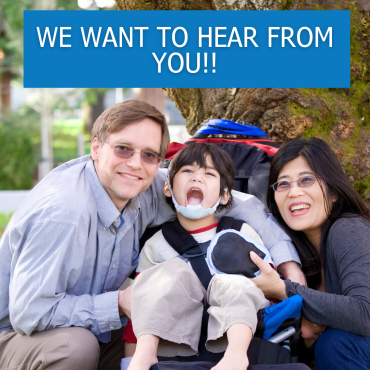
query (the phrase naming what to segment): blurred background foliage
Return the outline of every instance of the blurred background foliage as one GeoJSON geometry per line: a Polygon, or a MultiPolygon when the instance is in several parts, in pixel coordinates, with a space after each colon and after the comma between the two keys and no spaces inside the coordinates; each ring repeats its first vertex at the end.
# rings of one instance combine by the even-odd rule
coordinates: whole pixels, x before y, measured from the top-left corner
{"type": "Polygon", "coordinates": [[[40,145],[39,118],[37,113],[30,109],[10,114],[9,117],[3,117],[0,121],[0,182],[1,190],[17,190],[30,189],[33,184],[34,171],[37,165],[37,158],[40,157],[40,145]]]}
{"type": "Polygon", "coordinates": [[[5,213],[0,213],[0,237],[1,237],[3,233],[13,214],[14,213],[10,213],[4,214],[5,213]]]}
{"type": "Polygon", "coordinates": [[[93,123],[104,109],[104,100],[108,89],[48,89],[49,98],[47,102],[42,101],[41,89],[23,89],[23,10],[104,10],[115,9],[114,0],[0,0],[0,175],[0,190],[24,190],[31,189],[40,178],[39,165],[43,159],[41,146],[42,126],[43,115],[46,110],[51,122],[50,126],[52,165],[54,167],[64,162],[77,157],[81,153],[78,149],[77,135],[82,134],[86,148],[83,152],[88,152],[90,138],[89,133],[93,123]]]}

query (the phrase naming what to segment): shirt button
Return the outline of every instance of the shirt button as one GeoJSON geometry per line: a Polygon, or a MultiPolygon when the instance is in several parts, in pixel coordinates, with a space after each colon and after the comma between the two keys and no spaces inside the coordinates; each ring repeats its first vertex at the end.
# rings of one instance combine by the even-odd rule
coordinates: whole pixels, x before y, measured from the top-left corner
{"type": "Polygon", "coordinates": [[[116,221],[114,222],[118,222],[118,218],[114,220],[116,221]]]}
{"type": "Polygon", "coordinates": [[[110,326],[110,329],[113,330],[114,330],[114,326],[110,326]]]}
{"type": "Polygon", "coordinates": [[[106,231],[106,228],[104,226],[104,231],[106,231]]]}
{"type": "Polygon", "coordinates": [[[113,270],[115,267],[115,263],[112,267],[113,270]]]}

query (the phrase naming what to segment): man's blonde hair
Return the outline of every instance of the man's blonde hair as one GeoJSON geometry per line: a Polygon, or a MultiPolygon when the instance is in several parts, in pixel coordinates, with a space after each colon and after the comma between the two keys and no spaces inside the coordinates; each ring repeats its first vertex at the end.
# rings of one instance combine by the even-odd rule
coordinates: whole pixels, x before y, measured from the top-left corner
{"type": "Polygon", "coordinates": [[[138,100],[131,100],[120,103],[114,104],[103,112],[94,123],[91,134],[92,141],[96,138],[100,143],[104,143],[107,136],[120,131],[125,127],[131,124],[142,122],[146,117],[158,123],[161,128],[162,133],[162,137],[160,150],[160,154],[163,160],[164,159],[170,140],[169,133],[166,120],[163,114],[147,102],[138,100]]]}

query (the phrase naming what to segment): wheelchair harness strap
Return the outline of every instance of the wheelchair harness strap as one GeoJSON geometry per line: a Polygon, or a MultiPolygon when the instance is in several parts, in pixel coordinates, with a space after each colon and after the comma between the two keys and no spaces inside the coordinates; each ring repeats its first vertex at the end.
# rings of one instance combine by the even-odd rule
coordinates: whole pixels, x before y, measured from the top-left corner
{"type": "MultiPolygon", "coordinates": [[[[181,225],[177,218],[174,221],[168,222],[162,225],[162,233],[167,242],[182,256],[189,260],[194,271],[204,287],[207,290],[209,284],[212,278],[209,268],[205,260],[205,257],[210,241],[203,243],[198,243],[191,234],[188,233],[181,225]]],[[[217,226],[217,233],[227,229],[232,229],[240,231],[244,222],[241,220],[236,220],[231,217],[222,217],[217,226]]]]}

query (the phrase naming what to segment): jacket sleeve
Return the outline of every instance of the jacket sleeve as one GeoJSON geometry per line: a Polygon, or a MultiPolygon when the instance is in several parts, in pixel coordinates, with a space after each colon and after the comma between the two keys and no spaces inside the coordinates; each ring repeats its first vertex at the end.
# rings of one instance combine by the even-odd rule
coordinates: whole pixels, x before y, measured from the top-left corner
{"type": "MultiPolygon", "coordinates": [[[[28,226],[30,229],[20,234],[18,245],[13,245],[14,251],[10,274],[9,293],[9,313],[11,324],[17,333],[30,335],[35,331],[42,331],[62,327],[78,326],[88,329],[96,335],[109,330],[118,329],[122,326],[118,310],[118,291],[95,295],[84,294],[79,296],[66,294],[66,290],[71,290],[80,276],[82,267],[81,249],[84,248],[86,236],[79,235],[77,227],[67,222],[54,222],[49,220],[28,226]]],[[[85,284],[91,284],[87,280],[85,284]]]]}
{"type": "Polygon", "coordinates": [[[248,194],[241,193],[236,191],[232,191],[234,202],[231,210],[227,211],[223,210],[215,215],[220,218],[225,215],[242,220],[252,227],[260,236],[264,244],[269,251],[276,267],[282,263],[290,261],[294,261],[300,264],[301,262],[297,252],[288,235],[280,227],[273,216],[267,212],[267,210],[263,203],[253,196],[248,194]]]}
{"type": "Polygon", "coordinates": [[[333,294],[321,292],[287,281],[286,286],[287,296],[298,294],[303,297],[303,313],[306,318],[314,323],[364,336],[370,336],[370,251],[369,247],[370,227],[358,219],[340,219],[331,228],[328,240],[327,255],[327,272],[333,278],[339,282],[341,294],[333,294]]]}

